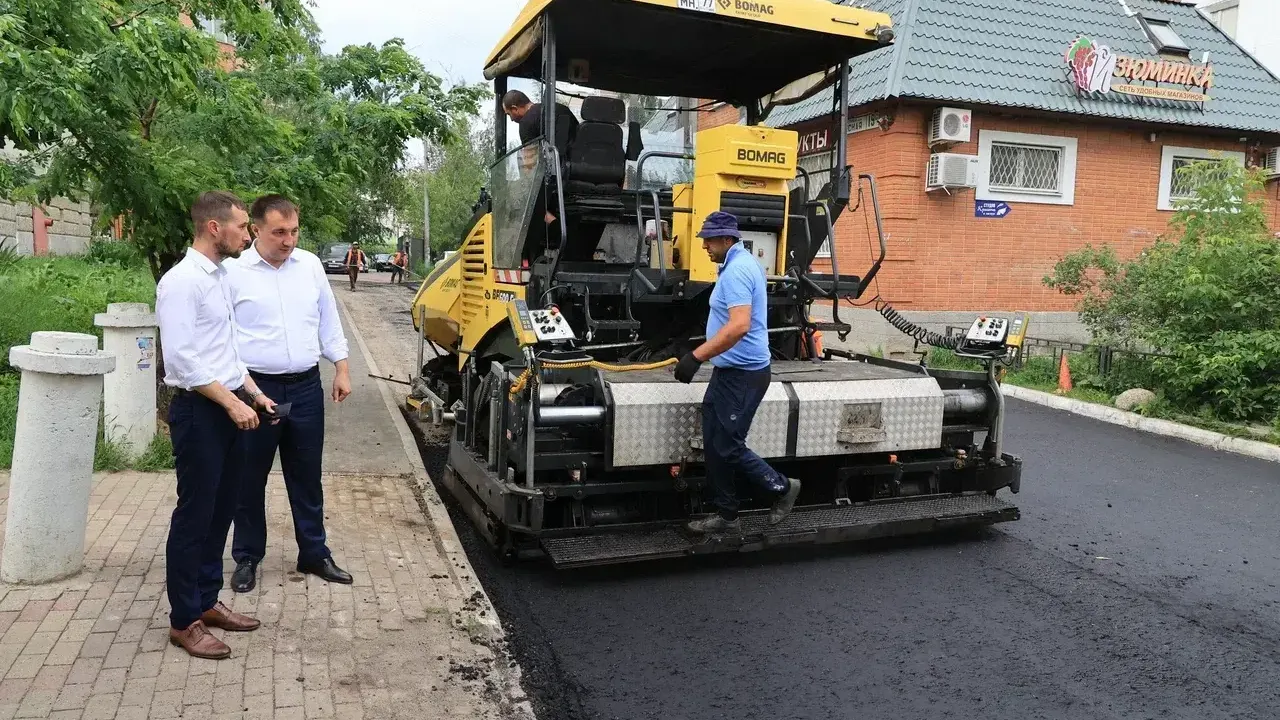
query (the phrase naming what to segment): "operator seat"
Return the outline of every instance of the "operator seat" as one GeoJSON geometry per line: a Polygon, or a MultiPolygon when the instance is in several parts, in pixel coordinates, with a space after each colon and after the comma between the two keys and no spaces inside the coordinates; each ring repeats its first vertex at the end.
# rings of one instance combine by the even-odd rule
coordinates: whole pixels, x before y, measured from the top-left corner
{"type": "Polygon", "coordinates": [[[569,150],[566,172],[566,193],[577,195],[621,195],[625,175],[627,155],[623,140],[623,125],[626,121],[626,108],[623,99],[600,96],[592,96],[584,99],[581,111],[581,122],[569,150]]]}

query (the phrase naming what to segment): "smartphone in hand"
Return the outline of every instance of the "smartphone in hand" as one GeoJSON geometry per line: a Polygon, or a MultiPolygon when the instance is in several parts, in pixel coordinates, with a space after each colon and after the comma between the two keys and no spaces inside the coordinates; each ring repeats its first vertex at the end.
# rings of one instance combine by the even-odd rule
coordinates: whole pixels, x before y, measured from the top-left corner
{"type": "Polygon", "coordinates": [[[291,402],[280,403],[274,406],[274,412],[269,412],[265,410],[259,409],[258,413],[261,420],[278,420],[288,417],[291,407],[291,402]]]}

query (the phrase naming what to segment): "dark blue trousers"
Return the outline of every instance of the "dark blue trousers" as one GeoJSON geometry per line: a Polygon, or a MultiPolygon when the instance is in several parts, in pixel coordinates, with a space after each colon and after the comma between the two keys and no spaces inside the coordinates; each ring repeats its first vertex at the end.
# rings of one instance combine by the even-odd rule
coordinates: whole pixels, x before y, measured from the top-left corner
{"type": "Polygon", "coordinates": [[[279,376],[251,374],[260,390],[277,403],[292,403],[289,416],[275,424],[264,423],[246,435],[248,443],[248,462],[235,521],[232,555],[236,562],[259,562],[265,557],[267,538],[265,503],[267,480],[278,450],[292,513],[299,563],[312,564],[330,557],[324,525],[321,471],[324,440],[324,389],[317,367],[304,379],[284,383],[279,376]]]}
{"type": "Polygon", "coordinates": [[[753,371],[717,367],[713,371],[703,402],[703,437],[705,461],[713,504],[724,519],[736,519],[738,514],[737,481],[741,479],[764,496],[775,496],[784,493],[789,486],[786,479],[746,446],[746,439],[755,414],[770,384],[771,372],[769,368],[753,371]]]}
{"type": "Polygon", "coordinates": [[[178,497],[166,545],[166,574],[167,592],[171,607],[170,620],[173,628],[184,629],[216,604],[223,582],[223,557],[228,531],[235,514],[246,455],[245,432],[238,429],[222,407],[197,393],[181,391],[172,400],[169,411],[169,424],[175,459],[178,497]]]}

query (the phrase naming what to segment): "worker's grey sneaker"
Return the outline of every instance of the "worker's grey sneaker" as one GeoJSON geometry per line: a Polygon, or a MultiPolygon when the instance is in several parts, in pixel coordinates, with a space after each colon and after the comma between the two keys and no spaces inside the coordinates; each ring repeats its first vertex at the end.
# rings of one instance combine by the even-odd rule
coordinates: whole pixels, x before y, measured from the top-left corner
{"type": "Polygon", "coordinates": [[[697,534],[741,534],[741,524],[738,519],[726,520],[716,512],[702,519],[692,521],[685,527],[691,532],[697,534]]]}
{"type": "Polygon", "coordinates": [[[768,522],[771,526],[781,523],[790,513],[801,488],[801,484],[799,480],[789,477],[788,482],[789,486],[785,493],[775,502],[770,511],[768,522]]]}

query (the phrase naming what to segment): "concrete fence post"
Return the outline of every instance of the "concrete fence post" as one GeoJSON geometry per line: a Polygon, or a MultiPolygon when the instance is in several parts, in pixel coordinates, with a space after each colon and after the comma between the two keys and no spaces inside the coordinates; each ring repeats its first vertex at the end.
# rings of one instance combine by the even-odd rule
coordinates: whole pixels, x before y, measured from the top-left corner
{"type": "Polygon", "coordinates": [[[95,335],[60,332],[35,332],[29,345],[11,347],[9,363],[22,371],[9,492],[4,548],[0,563],[0,579],[12,583],[43,583],[74,575],[82,568],[98,421],[103,385],[102,376],[116,368],[115,356],[99,351],[95,335]]]}
{"type": "Polygon", "coordinates": [[[108,305],[107,312],[95,315],[95,325],[103,329],[103,350],[117,357],[116,369],[104,377],[103,410],[105,438],[110,442],[123,445],[134,458],[146,450],[156,433],[157,404],[156,365],[156,317],[147,303],[113,303],[108,305]]]}

